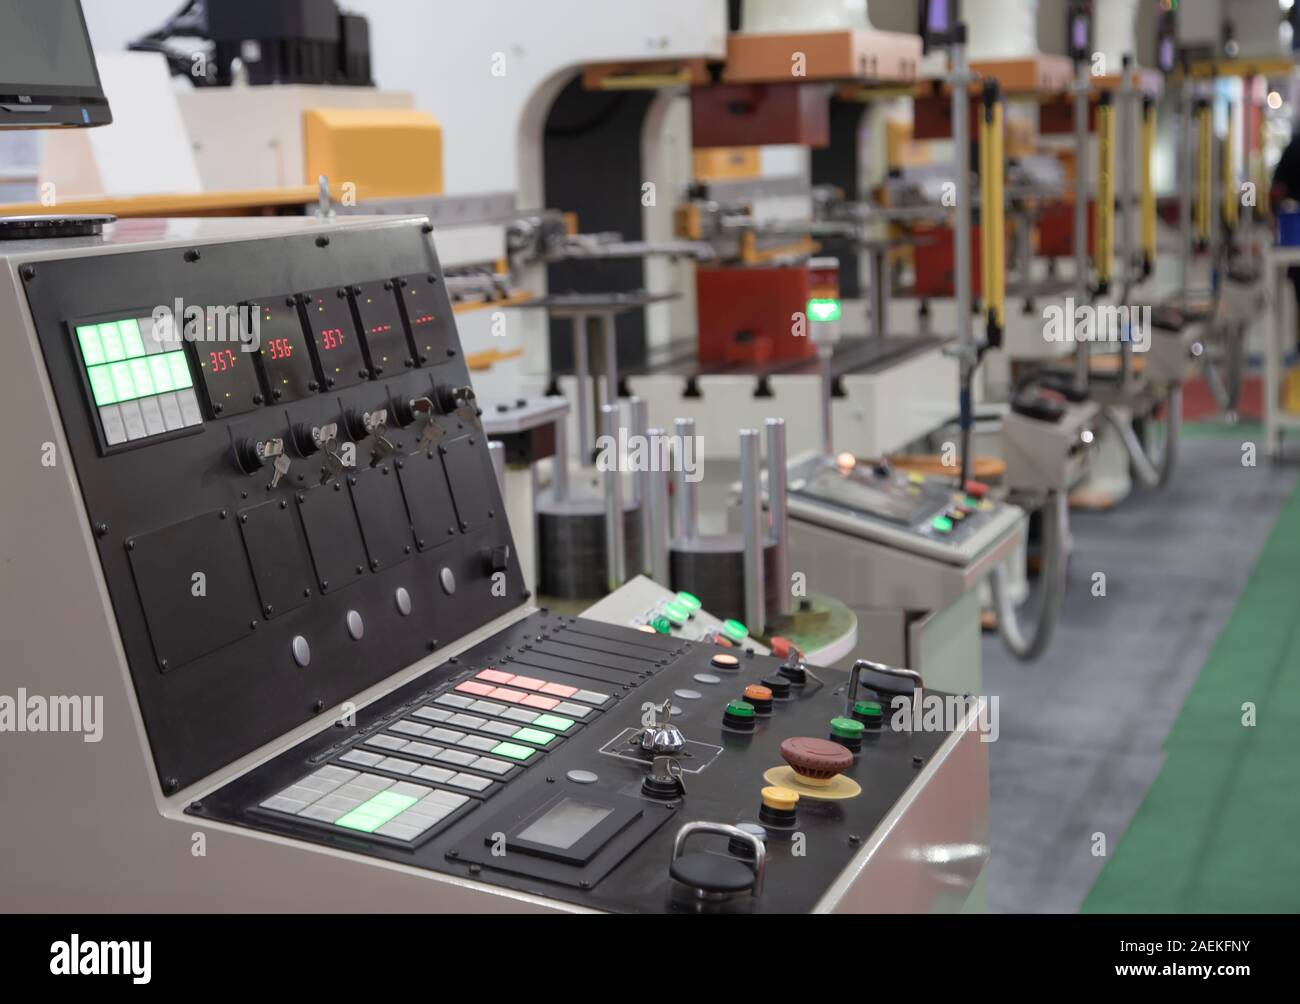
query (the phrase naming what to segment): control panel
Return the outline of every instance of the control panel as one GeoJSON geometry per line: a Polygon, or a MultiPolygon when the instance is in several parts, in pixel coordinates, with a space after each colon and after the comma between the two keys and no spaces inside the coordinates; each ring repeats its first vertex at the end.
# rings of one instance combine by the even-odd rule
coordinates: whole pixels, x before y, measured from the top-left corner
{"type": "Polygon", "coordinates": [[[986,485],[972,481],[959,488],[951,481],[918,473],[895,470],[886,463],[861,463],[848,454],[833,458],[820,455],[808,455],[792,461],[788,473],[789,509],[792,518],[834,529],[952,565],[965,565],[976,559],[1018,525],[1021,511],[989,497],[986,485]]]}
{"type": "Polygon", "coordinates": [[[646,633],[653,633],[730,648],[750,648],[761,654],[767,654],[769,649],[750,636],[747,626],[735,618],[721,619],[704,609],[699,598],[686,591],[672,591],[644,576],[635,576],[621,587],[582,612],[584,618],[629,626],[646,633]]]}
{"type": "Polygon", "coordinates": [[[20,271],[162,789],[169,794],[237,759],[527,601],[430,233],[422,220],[348,221],[326,229],[277,224],[262,237],[251,225],[227,238],[193,243],[124,240],[49,252],[20,271]]]}
{"type": "MultiPolygon", "coordinates": [[[[863,687],[850,697],[844,672],[805,666],[796,656],[776,657],[539,611],[362,710],[354,721],[329,728],[188,807],[188,813],[578,906],[618,912],[790,912],[816,909],[931,760],[942,761],[958,737],[952,728],[899,729],[891,721],[893,696],[911,692],[912,682],[863,673],[863,687]]],[[[969,807],[955,796],[942,809],[948,831],[977,830],[974,787],[969,807]]]]}

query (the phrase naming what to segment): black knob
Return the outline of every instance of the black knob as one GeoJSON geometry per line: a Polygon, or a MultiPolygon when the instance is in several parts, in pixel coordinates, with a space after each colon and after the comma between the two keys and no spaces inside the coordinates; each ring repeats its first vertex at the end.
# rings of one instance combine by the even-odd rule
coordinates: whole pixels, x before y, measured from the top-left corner
{"type": "Polygon", "coordinates": [[[236,442],[234,447],[236,464],[243,473],[251,475],[261,469],[265,461],[260,449],[261,443],[253,438],[244,438],[236,442]]]}
{"type": "Polygon", "coordinates": [[[344,412],[344,426],[350,437],[354,442],[358,442],[366,438],[369,434],[363,413],[354,409],[350,409],[344,412]]]}
{"type": "Polygon", "coordinates": [[[404,428],[414,423],[416,417],[409,397],[399,395],[391,398],[389,405],[389,414],[398,427],[404,428]]]}
{"type": "Polygon", "coordinates": [[[490,575],[507,570],[510,556],[510,546],[502,544],[483,549],[482,554],[485,574],[490,575]]]}
{"type": "Polygon", "coordinates": [[[295,448],[299,455],[305,458],[313,455],[320,449],[313,435],[311,427],[304,423],[296,423],[289,432],[295,448]]]}

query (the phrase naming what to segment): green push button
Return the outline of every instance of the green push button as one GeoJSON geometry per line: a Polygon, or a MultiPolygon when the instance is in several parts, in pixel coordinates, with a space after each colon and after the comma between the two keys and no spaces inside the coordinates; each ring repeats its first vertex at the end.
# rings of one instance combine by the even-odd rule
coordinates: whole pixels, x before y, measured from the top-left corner
{"type": "Polygon", "coordinates": [[[573,720],[549,714],[541,714],[534,720],[533,725],[557,732],[563,733],[568,731],[575,723],[573,720]]]}
{"type": "Polygon", "coordinates": [[[963,501],[963,503],[967,508],[976,509],[979,507],[979,500],[970,496],[966,496],[963,501]]]}
{"type": "Polygon", "coordinates": [[[752,717],[755,713],[754,706],[744,701],[734,700],[729,702],[726,708],[726,714],[739,717],[752,717]]]}
{"type": "Polygon", "coordinates": [[[527,762],[536,752],[532,748],[509,742],[502,742],[491,750],[492,754],[505,757],[520,762],[527,762]]]}
{"type": "Polygon", "coordinates": [[[953,523],[951,519],[946,516],[940,515],[933,519],[931,524],[934,530],[942,534],[946,534],[951,532],[953,528],[953,523]]]}
{"type": "Polygon", "coordinates": [[[830,722],[832,735],[837,738],[856,739],[861,738],[865,727],[863,723],[855,719],[842,717],[835,717],[830,722]]]}
{"type": "Polygon", "coordinates": [[[82,354],[83,363],[87,367],[95,366],[106,361],[102,343],[96,325],[79,326],[76,331],[82,354]]]}
{"type": "Polygon", "coordinates": [[[670,601],[664,605],[663,610],[664,615],[676,626],[683,626],[690,617],[690,611],[682,605],[674,601],[670,601]]]}
{"type": "Polygon", "coordinates": [[[722,629],[724,634],[732,641],[738,643],[744,641],[748,636],[748,630],[746,626],[737,620],[729,619],[723,622],[722,629]]]}
{"type": "Polygon", "coordinates": [[[676,601],[692,614],[699,611],[702,607],[702,603],[699,598],[688,592],[682,591],[677,594],[676,601]]]}
{"type": "Polygon", "coordinates": [[[883,714],[881,706],[877,701],[859,701],[855,703],[854,712],[857,714],[871,717],[880,716],[883,714]]]}
{"type": "Polygon", "coordinates": [[[530,728],[521,728],[513,734],[512,738],[524,742],[528,742],[540,746],[545,746],[551,743],[556,738],[554,734],[536,729],[530,728]]]}
{"type": "Polygon", "coordinates": [[[666,617],[658,616],[651,621],[651,625],[658,633],[669,634],[671,631],[671,625],[666,617]]]}

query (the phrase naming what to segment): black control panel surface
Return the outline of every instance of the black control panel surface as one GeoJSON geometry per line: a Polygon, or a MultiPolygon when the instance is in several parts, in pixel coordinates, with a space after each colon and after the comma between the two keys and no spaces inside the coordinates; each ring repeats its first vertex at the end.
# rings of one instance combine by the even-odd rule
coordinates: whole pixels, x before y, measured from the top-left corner
{"type": "MultiPolygon", "coordinates": [[[[540,611],[360,711],[355,721],[338,723],[189,807],[192,814],[596,909],[618,912],[798,912],[812,910],[951,733],[868,729],[843,776],[861,785],[860,795],[836,801],[801,798],[788,824],[767,826],[767,878],[761,894],[705,901],[669,873],[676,832],[688,822],[757,823],[766,771],[783,763],[779,747],[792,736],[827,740],[832,719],[844,714],[846,674],[822,669],[760,708],[747,732],[726,725],[727,708],[752,686],[778,677],[781,659],[540,611]],[[659,797],[642,789],[653,760],[635,742],[653,708],[667,702],[686,743],[676,758],[685,792],[659,797]]],[[[728,840],[714,835],[689,844],[728,862],[728,840]]],[[[437,886],[430,886],[429,909],[438,909],[437,886]]]]}
{"type": "Polygon", "coordinates": [[[122,249],[40,262],[24,271],[24,282],[163,790],[174,792],[525,602],[524,588],[430,234],[414,219],[187,246],[122,249]]]}

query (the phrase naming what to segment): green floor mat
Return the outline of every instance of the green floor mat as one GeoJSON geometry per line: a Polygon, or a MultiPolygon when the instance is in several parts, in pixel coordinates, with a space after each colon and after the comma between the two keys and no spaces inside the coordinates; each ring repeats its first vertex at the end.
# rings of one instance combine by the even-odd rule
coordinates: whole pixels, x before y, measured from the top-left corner
{"type": "Polygon", "coordinates": [[[1083,912],[1300,912],[1300,657],[1300,491],[1298,487],[1281,513],[1229,621],[1216,642],[1165,743],[1166,760],[1140,808],[1095,883],[1083,907],[1083,912]],[[1243,726],[1243,704],[1254,703],[1256,725],[1243,726]]]}

